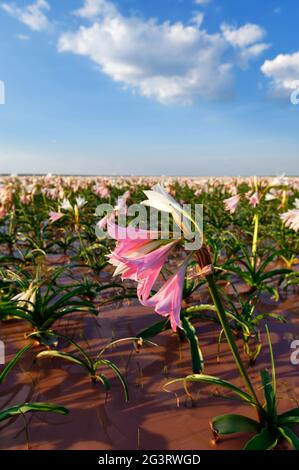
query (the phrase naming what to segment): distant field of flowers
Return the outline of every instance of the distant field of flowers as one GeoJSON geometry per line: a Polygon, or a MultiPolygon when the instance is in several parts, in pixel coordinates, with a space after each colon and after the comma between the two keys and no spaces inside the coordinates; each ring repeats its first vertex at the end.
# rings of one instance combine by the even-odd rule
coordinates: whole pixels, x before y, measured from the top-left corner
{"type": "Polygon", "coordinates": [[[299,448],[296,428],[299,424],[299,381],[296,372],[296,346],[299,350],[298,308],[299,262],[299,177],[244,178],[68,177],[49,175],[42,177],[1,177],[0,182],[0,366],[0,448],[86,448],[88,442],[89,448],[152,448],[151,443],[162,449],[210,448],[212,440],[216,448],[248,449],[299,448]],[[167,226],[158,218],[153,229],[149,216],[151,208],[159,214],[167,214],[167,226]],[[112,423],[102,415],[96,432],[95,420],[99,409],[112,416],[112,423]],[[126,433],[125,415],[130,424],[131,433],[126,433]],[[196,219],[196,207],[201,207],[200,220],[196,219]],[[136,207],[135,218],[128,208],[136,207]],[[196,237],[200,244],[191,244],[196,237]]]}

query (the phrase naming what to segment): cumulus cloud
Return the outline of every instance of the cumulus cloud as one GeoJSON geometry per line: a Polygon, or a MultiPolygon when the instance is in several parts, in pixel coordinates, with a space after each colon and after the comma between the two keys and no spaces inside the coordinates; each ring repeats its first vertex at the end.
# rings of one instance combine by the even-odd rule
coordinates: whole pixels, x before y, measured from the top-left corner
{"type": "Polygon", "coordinates": [[[29,5],[25,7],[19,7],[14,3],[2,3],[1,6],[2,10],[3,10],[12,16],[16,18],[31,29],[35,31],[39,31],[46,30],[49,26],[49,22],[47,17],[45,13],[50,10],[50,6],[46,0],[36,0],[36,2],[29,5]]]}
{"type": "Polygon", "coordinates": [[[262,42],[266,34],[265,30],[258,25],[250,23],[244,25],[238,28],[228,24],[224,23],[221,26],[221,30],[224,37],[227,42],[238,51],[238,54],[242,64],[247,64],[249,60],[253,59],[258,56],[270,47],[270,44],[262,42]]]}
{"type": "Polygon", "coordinates": [[[265,61],[261,68],[264,75],[270,79],[270,90],[273,96],[280,97],[289,97],[292,91],[298,89],[299,79],[299,51],[292,54],[281,54],[277,55],[274,59],[265,61]]]}
{"type": "Polygon", "coordinates": [[[263,39],[265,35],[265,31],[258,25],[249,23],[245,25],[238,28],[225,23],[221,24],[221,29],[226,40],[232,45],[236,47],[246,47],[263,39]]]}
{"type": "Polygon", "coordinates": [[[66,32],[59,37],[58,48],[59,52],[70,52],[88,57],[106,74],[126,88],[155,99],[162,103],[170,103],[191,104],[196,97],[208,99],[222,99],[230,95],[234,76],[233,71],[234,63],[232,41],[237,41],[239,49],[245,53],[245,49],[253,48],[248,54],[259,55],[257,41],[262,37],[258,35],[245,39],[227,39],[228,28],[211,35],[200,27],[204,16],[200,14],[191,20],[191,24],[186,25],[181,22],[172,23],[168,21],[159,22],[155,19],[146,20],[138,16],[123,16],[112,2],[103,0],[85,0],[83,7],[73,12],[78,16],[89,19],[91,24],[81,26],[76,31],[66,32]],[[231,51],[231,59],[228,58],[231,51]]]}

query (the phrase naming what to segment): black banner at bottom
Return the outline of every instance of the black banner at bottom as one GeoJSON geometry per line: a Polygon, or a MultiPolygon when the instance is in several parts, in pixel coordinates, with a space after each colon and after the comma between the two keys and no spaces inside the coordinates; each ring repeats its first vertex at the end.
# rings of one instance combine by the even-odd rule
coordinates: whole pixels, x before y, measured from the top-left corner
{"type": "Polygon", "coordinates": [[[195,451],[143,451],[138,451],[0,451],[0,456],[1,468],[6,469],[8,465],[25,466],[29,465],[64,466],[91,468],[96,467],[100,468],[109,466],[132,469],[142,466],[154,466],[154,467],[175,465],[186,466],[196,466],[204,468],[214,464],[219,464],[223,467],[228,465],[233,468],[244,464],[249,465],[260,465],[264,464],[268,466],[272,463],[284,465],[289,464],[298,464],[298,455],[296,451],[195,451]]]}

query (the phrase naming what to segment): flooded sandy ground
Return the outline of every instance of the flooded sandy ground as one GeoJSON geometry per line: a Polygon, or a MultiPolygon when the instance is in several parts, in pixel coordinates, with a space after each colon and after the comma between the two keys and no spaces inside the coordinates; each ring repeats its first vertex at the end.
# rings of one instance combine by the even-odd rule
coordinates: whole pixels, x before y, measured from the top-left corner
{"type": "MultiPolygon", "coordinates": [[[[152,339],[158,346],[144,345],[140,352],[135,351],[132,340],[113,347],[105,352],[105,357],[116,362],[129,383],[130,401],[125,403],[123,390],[117,378],[107,369],[102,369],[111,380],[112,388],[108,396],[101,384],[93,385],[83,369],[57,359],[41,360],[34,365],[33,358],[42,348],[36,347],[28,353],[1,386],[0,404],[2,408],[27,401],[53,402],[67,407],[71,412],[68,416],[64,416],[45,413],[26,415],[30,449],[154,449],[158,450],[213,449],[241,449],[249,435],[223,438],[217,446],[212,443],[209,422],[212,417],[230,412],[243,414],[254,417],[254,410],[241,404],[217,397],[217,390],[213,387],[196,384],[190,385],[193,401],[186,396],[181,385],[171,386],[168,392],[164,390],[165,382],[192,373],[188,342],[179,340],[177,334],[166,332],[152,339]]],[[[101,312],[99,317],[71,315],[54,328],[63,334],[67,333],[95,356],[110,340],[135,336],[139,331],[159,319],[152,310],[133,304],[101,312]]],[[[289,290],[288,296],[283,295],[279,303],[264,299],[262,309],[269,312],[282,312],[289,322],[284,324],[269,320],[276,360],[280,406],[280,411],[299,405],[299,366],[290,364],[290,342],[299,336],[299,296],[289,290]]],[[[217,361],[217,342],[219,327],[213,323],[197,322],[196,326],[200,343],[205,359],[205,373],[233,381],[237,386],[242,384],[225,341],[221,349],[220,365],[217,361]]],[[[27,442],[23,416],[0,423],[0,449],[27,449],[27,442]]],[[[8,361],[26,342],[24,335],[27,325],[19,321],[9,321],[1,325],[1,339],[5,342],[8,361]]],[[[255,366],[248,369],[255,384],[259,384],[259,370],[265,366],[270,367],[268,348],[263,334],[263,348],[255,366]]],[[[209,300],[203,288],[202,299],[209,300]]],[[[73,351],[72,347],[65,347],[64,350],[73,351]]]]}

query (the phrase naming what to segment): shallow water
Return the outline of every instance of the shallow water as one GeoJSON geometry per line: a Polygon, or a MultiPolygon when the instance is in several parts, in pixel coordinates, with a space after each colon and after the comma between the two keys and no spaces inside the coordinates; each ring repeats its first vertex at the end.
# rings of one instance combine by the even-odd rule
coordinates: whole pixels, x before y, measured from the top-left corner
{"type": "MultiPolygon", "coordinates": [[[[80,367],[57,360],[41,360],[36,364],[31,363],[35,355],[41,349],[37,347],[26,355],[1,387],[0,405],[4,407],[27,401],[47,401],[66,406],[70,411],[68,417],[46,413],[26,415],[28,425],[30,449],[170,449],[241,449],[249,435],[223,438],[217,446],[212,444],[209,420],[214,416],[229,412],[245,414],[254,417],[254,409],[215,396],[216,388],[193,384],[189,387],[193,397],[192,402],[185,394],[180,385],[172,386],[167,393],[163,388],[167,381],[190,373],[190,358],[188,344],[179,340],[176,334],[167,331],[153,339],[157,346],[144,345],[140,352],[136,352],[131,341],[116,346],[106,352],[105,357],[115,361],[127,378],[131,400],[126,404],[120,383],[108,369],[104,371],[111,380],[112,388],[108,396],[101,385],[93,385],[80,367]]],[[[62,333],[67,333],[96,356],[102,347],[113,339],[135,336],[141,329],[159,319],[150,309],[132,305],[102,312],[98,318],[87,316],[71,316],[60,322],[58,330],[62,333]]],[[[299,367],[290,363],[290,342],[299,336],[299,299],[293,292],[282,298],[278,304],[264,297],[263,310],[282,312],[289,321],[286,325],[271,320],[270,327],[276,360],[280,406],[280,411],[299,405],[299,367]]],[[[226,344],[222,343],[220,364],[217,363],[217,339],[220,327],[211,323],[197,322],[198,338],[205,358],[205,374],[216,375],[242,385],[226,344]]],[[[1,449],[27,449],[23,418],[19,417],[1,424],[1,449]]],[[[1,338],[6,343],[7,360],[26,343],[24,336],[26,329],[24,322],[12,321],[1,325],[1,338]]],[[[249,369],[254,382],[259,383],[259,369],[270,366],[268,349],[264,338],[262,351],[255,366],[249,369]]],[[[201,299],[205,298],[206,293],[203,289],[201,299]]]]}

